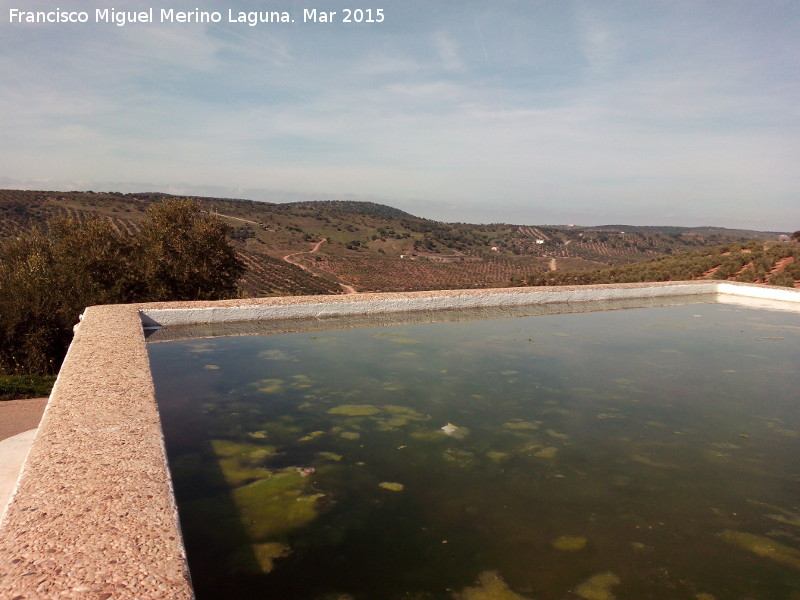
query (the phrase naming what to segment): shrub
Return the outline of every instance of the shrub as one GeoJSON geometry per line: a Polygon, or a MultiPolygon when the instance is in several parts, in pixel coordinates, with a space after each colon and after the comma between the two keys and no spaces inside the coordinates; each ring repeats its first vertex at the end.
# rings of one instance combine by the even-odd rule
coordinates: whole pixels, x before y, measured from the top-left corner
{"type": "Polygon", "coordinates": [[[745,269],[737,276],[735,280],[741,282],[752,283],[757,280],[757,274],[753,266],[750,266],[745,269]]]}
{"type": "Polygon", "coordinates": [[[794,280],[792,276],[785,272],[779,272],[771,275],[769,279],[769,283],[773,285],[787,287],[794,287],[794,280]]]}
{"type": "Polygon", "coordinates": [[[56,378],[54,375],[43,376],[33,375],[24,375],[20,376],[0,376],[0,401],[27,398],[44,397],[49,396],[56,378]]]}

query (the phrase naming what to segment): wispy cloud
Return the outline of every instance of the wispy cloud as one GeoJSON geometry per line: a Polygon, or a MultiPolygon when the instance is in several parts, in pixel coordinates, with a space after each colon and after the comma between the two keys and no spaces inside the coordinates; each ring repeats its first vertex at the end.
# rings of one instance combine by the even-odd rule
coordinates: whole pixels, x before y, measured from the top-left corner
{"type": "Polygon", "coordinates": [[[444,31],[439,31],[434,35],[433,42],[437,52],[440,63],[445,71],[464,71],[464,63],[460,56],[459,47],[459,43],[450,35],[444,31]]]}
{"type": "MultiPolygon", "coordinates": [[[[612,2],[444,2],[387,4],[385,25],[274,25],[252,28],[232,25],[23,27],[0,23],[0,73],[9,84],[0,88],[0,129],[0,176],[20,187],[48,181],[55,187],[114,185],[122,190],[161,189],[246,191],[254,197],[370,197],[403,207],[426,207],[435,218],[512,220],[548,214],[551,221],[653,221],[661,217],[686,224],[712,222],[775,228],[792,217],[800,183],[795,166],[800,158],[800,112],[799,15],[777,2],[773,8],[748,0],[731,4],[655,2],[635,5],[612,2]]],[[[0,14],[7,13],[8,1],[0,0],[0,14]]]]}
{"type": "Polygon", "coordinates": [[[620,33],[615,31],[608,18],[603,18],[597,4],[591,7],[584,4],[579,6],[576,10],[576,18],[581,46],[587,64],[589,75],[594,76],[600,76],[609,75],[615,65],[620,59],[623,44],[620,33]]]}

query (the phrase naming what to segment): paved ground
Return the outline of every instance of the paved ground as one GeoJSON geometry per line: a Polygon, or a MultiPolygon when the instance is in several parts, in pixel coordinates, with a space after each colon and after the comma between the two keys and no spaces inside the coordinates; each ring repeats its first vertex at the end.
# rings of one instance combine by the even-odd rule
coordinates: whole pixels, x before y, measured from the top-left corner
{"type": "Polygon", "coordinates": [[[36,430],[47,402],[46,398],[24,400],[0,401],[0,514],[1,516],[9,497],[15,487],[19,474],[20,469],[26,457],[35,436],[36,430]]]}
{"type": "Polygon", "coordinates": [[[47,398],[20,400],[0,401],[0,441],[31,429],[35,429],[38,425],[47,402],[47,398]]]}

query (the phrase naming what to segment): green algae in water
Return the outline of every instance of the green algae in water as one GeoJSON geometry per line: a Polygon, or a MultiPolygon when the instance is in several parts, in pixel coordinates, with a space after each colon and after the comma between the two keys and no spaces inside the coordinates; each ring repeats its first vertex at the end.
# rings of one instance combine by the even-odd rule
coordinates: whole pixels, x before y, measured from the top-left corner
{"type": "Polygon", "coordinates": [[[309,481],[295,469],[289,468],[270,477],[233,490],[232,497],[238,509],[241,522],[250,539],[254,541],[267,541],[282,539],[293,530],[308,525],[319,515],[319,500],[325,496],[321,493],[306,493],[309,481]]]}
{"type": "Polygon", "coordinates": [[[609,571],[592,576],[586,581],[580,584],[575,590],[577,595],[586,600],[615,600],[616,596],[612,592],[612,588],[620,584],[621,580],[617,575],[609,571]]]}
{"type": "Polygon", "coordinates": [[[569,552],[576,552],[582,550],[586,547],[588,541],[586,537],[565,535],[553,540],[553,547],[560,551],[569,552]]]}
{"type": "Polygon", "coordinates": [[[419,341],[411,338],[399,337],[391,338],[390,337],[389,341],[399,344],[405,344],[409,345],[418,344],[419,341]]]}
{"type": "Polygon", "coordinates": [[[511,421],[503,424],[504,428],[514,431],[535,431],[539,429],[542,423],[538,421],[537,422],[515,421],[511,421]]]}
{"type": "Polygon", "coordinates": [[[558,452],[558,448],[550,446],[537,451],[534,454],[535,457],[545,459],[554,459],[558,452]]]}
{"type": "Polygon", "coordinates": [[[422,414],[410,407],[397,405],[383,405],[381,408],[393,415],[401,416],[409,420],[418,421],[424,421],[429,419],[430,417],[422,414]]]}
{"type": "Polygon", "coordinates": [[[766,537],[738,531],[727,530],[720,533],[720,538],[726,542],[747,550],[759,556],[764,557],[776,562],[800,569],[800,550],[789,547],[772,539],[766,537]]]}
{"type": "Polygon", "coordinates": [[[788,332],[778,345],[758,340],[757,328],[787,320],[800,325],[799,316],[701,304],[697,306],[376,329],[329,331],[316,341],[306,333],[208,340],[196,355],[190,343],[161,343],[149,347],[184,535],[198,600],[276,598],[283,600],[352,599],[485,600],[728,598],[796,600],[800,591],[800,542],[796,508],[800,490],[800,438],[784,433],[800,431],[795,389],[799,389],[800,335],[788,332]],[[393,339],[414,339],[414,356],[400,356],[393,339]],[[671,321],[689,328],[647,326],[671,321]]]}
{"type": "Polygon", "coordinates": [[[323,451],[318,453],[318,456],[324,459],[330,460],[336,462],[342,461],[343,457],[341,454],[335,454],[337,453],[323,451]]]}
{"type": "Polygon", "coordinates": [[[265,478],[271,476],[271,471],[263,466],[271,455],[275,452],[275,448],[271,446],[262,446],[243,442],[239,443],[226,440],[211,440],[211,447],[217,458],[219,470],[229,485],[235,487],[250,481],[265,478]]]}
{"type": "Polygon", "coordinates": [[[488,451],[486,454],[489,459],[500,462],[506,460],[512,456],[509,452],[493,451],[488,451]]]}
{"type": "Polygon", "coordinates": [[[404,485],[400,483],[394,482],[380,482],[379,487],[387,490],[396,492],[403,491],[404,485]]]}
{"type": "Polygon", "coordinates": [[[249,544],[238,549],[229,559],[228,569],[232,574],[241,573],[248,575],[262,575],[270,573],[275,566],[276,561],[289,555],[292,551],[287,545],[276,542],[269,542],[257,544],[249,544]]]}
{"type": "Polygon", "coordinates": [[[354,417],[359,416],[369,416],[377,414],[381,412],[380,409],[372,405],[364,405],[344,404],[333,408],[328,411],[329,414],[335,415],[350,416],[354,417]]]}
{"type": "Polygon", "coordinates": [[[547,429],[546,432],[548,436],[555,439],[564,440],[569,438],[569,436],[565,434],[554,431],[556,430],[551,429],[547,429]]]}
{"type": "Polygon", "coordinates": [[[277,394],[281,392],[285,382],[280,379],[271,379],[263,379],[258,381],[253,384],[258,390],[260,392],[267,394],[277,394]]]}
{"type": "Polygon", "coordinates": [[[277,349],[268,349],[270,350],[265,350],[257,354],[257,356],[266,360],[287,361],[294,361],[299,360],[292,356],[281,350],[277,349]]]}
{"type": "Polygon", "coordinates": [[[478,585],[466,588],[459,593],[455,595],[456,600],[530,600],[525,597],[512,591],[500,575],[494,571],[488,571],[480,574],[478,580],[478,585]]]}

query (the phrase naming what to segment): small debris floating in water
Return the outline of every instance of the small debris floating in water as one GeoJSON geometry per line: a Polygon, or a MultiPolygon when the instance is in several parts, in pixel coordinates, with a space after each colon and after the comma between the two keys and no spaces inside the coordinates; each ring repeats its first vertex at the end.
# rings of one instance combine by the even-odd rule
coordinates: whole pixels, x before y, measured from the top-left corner
{"type": "Polygon", "coordinates": [[[307,477],[315,473],[316,469],[313,467],[297,467],[297,471],[300,475],[302,477],[307,477]]]}
{"type": "Polygon", "coordinates": [[[468,435],[469,431],[467,428],[458,426],[448,422],[445,426],[441,427],[441,430],[447,435],[456,439],[462,439],[468,435]]]}

